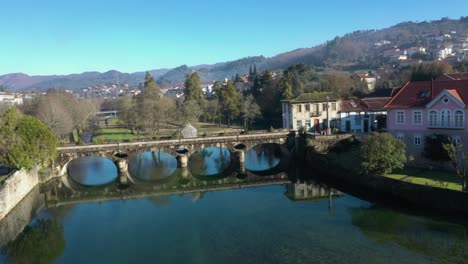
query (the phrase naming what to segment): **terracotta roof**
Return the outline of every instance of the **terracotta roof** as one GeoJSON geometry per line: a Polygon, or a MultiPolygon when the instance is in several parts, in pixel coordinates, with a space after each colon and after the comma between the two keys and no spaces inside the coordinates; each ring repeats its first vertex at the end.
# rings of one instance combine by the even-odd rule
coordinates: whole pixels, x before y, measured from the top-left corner
{"type": "Polygon", "coordinates": [[[468,72],[463,72],[465,73],[455,73],[447,74],[445,73],[436,79],[437,81],[450,80],[468,80],[468,72]]]}
{"type": "Polygon", "coordinates": [[[453,96],[458,100],[461,102],[465,103],[465,102],[460,96],[457,91],[458,90],[449,89],[451,90],[447,90],[447,92],[451,94],[453,96]]]}
{"type": "Polygon", "coordinates": [[[468,102],[468,80],[448,80],[444,81],[433,81],[413,82],[409,82],[389,101],[385,107],[390,109],[399,108],[423,107],[436,96],[444,90],[451,91],[450,93],[458,98],[463,102],[468,102]]]}
{"type": "Polygon", "coordinates": [[[365,111],[380,111],[384,110],[384,107],[386,103],[390,100],[390,97],[375,97],[373,98],[365,98],[354,100],[343,100],[341,104],[341,108],[340,112],[344,112],[365,111]]]}

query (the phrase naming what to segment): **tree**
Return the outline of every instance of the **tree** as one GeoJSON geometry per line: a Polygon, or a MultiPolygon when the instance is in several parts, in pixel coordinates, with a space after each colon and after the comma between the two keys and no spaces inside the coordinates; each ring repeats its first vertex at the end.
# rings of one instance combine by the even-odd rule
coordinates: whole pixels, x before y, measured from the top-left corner
{"type": "Polygon", "coordinates": [[[406,148],[405,144],[388,133],[380,133],[374,132],[364,138],[361,148],[362,167],[365,173],[370,174],[381,175],[385,173],[390,173],[394,169],[403,167],[407,160],[406,153],[406,148]]]}
{"type": "Polygon", "coordinates": [[[427,63],[419,64],[419,66],[413,68],[412,70],[411,77],[411,81],[429,81],[437,78],[443,74],[446,73],[453,73],[454,71],[451,65],[445,62],[441,61],[436,61],[432,63],[427,63]]]}
{"type": "Polygon", "coordinates": [[[427,136],[425,140],[424,151],[424,156],[429,159],[435,161],[448,161],[451,159],[450,158],[447,152],[444,148],[444,144],[448,144],[451,142],[450,141],[447,135],[438,134],[434,134],[430,136],[427,136]]]}
{"type": "Polygon", "coordinates": [[[161,93],[160,89],[156,83],[154,79],[149,72],[147,72],[145,78],[144,86],[142,91],[136,99],[137,101],[137,105],[136,109],[138,116],[137,123],[139,128],[149,131],[153,138],[159,130],[161,120],[160,119],[163,114],[165,110],[162,106],[160,101],[161,97],[161,93]]]}
{"type": "Polygon", "coordinates": [[[201,109],[203,109],[205,104],[202,91],[200,78],[197,72],[194,72],[191,76],[187,75],[186,78],[184,85],[185,87],[185,101],[195,100],[199,105],[201,109]]]}
{"type": "Polygon", "coordinates": [[[120,119],[126,124],[127,128],[132,130],[132,131],[137,128],[138,123],[138,118],[136,106],[134,98],[127,95],[122,95],[124,96],[119,97],[117,104],[117,108],[119,112],[120,119]]]}
{"type": "Polygon", "coordinates": [[[227,126],[230,127],[231,125],[231,121],[238,116],[239,112],[239,94],[236,89],[232,81],[228,81],[220,91],[220,96],[219,96],[222,107],[222,110],[225,114],[227,122],[227,126]]]}
{"type": "Polygon", "coordinates": [[[252,95],[248,95],[242,100],[240,109],[242,120],[243,118],[244,123],[244,127],[245,129],[249,129],[250,128],[252,124],[254,119],[261,116],[260,106],[256,103],[254,98],[252,95]]]}
{"type": "Polygon", "coordinates": [[[455,170],[456,175],[462,179],[462,191],[467,192],[468,190],[466,175],[466,170],[468,166],[468,158],[465,157],[462,144],[455,144],[451,142],[447,143],[443,143],[443,147],[449,157],[454,170],[455,170]]]}
{"type": "Polygon", "coordinates": [[[11,167],[30,169],[36,165],[46,165],[54,159],[56,155],[56,147],[57,143],[55,137],[48,127],[44,125],[41,121],[34,117],[20,113],[16,108],[10,108],[4,115],[0,117],[0,164],[11,167]]]}
{"type": "Polygon", "coordinates": [[[178,121],[182,122],[184,124],[189,123],[193,123],[199,120],[200,115],[202,114],[202,110],[200,106],[196,100],[188,100],[190,101],[181,102],[178,108],[178,121]]]}

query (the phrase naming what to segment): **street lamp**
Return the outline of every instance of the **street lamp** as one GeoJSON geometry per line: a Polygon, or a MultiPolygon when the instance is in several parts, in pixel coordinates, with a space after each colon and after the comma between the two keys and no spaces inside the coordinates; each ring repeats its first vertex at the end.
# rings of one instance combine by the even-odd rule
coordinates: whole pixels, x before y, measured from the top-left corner
{"type": "Polygon", "coordinates": [[[329,111],[329,102],[330,98],[327,94],[326,99],[326,111],[327,123],[326,134],[329,135],[331,134],[330,124],[329,111]]]}

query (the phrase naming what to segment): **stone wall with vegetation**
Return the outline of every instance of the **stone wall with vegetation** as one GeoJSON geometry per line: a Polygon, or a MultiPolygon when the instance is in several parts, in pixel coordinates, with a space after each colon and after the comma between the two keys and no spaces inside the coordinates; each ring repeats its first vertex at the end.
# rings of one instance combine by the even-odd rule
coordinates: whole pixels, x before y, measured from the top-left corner
{"type": "Polygon", "coordinates": [[[36,167],[28,171],[24,170],[17,171],[6,180],[0,188],[0,219],[2,219],[24,198],[33,188],[37,186],[39,182],[38,173],[38,168],[36,167]]]}

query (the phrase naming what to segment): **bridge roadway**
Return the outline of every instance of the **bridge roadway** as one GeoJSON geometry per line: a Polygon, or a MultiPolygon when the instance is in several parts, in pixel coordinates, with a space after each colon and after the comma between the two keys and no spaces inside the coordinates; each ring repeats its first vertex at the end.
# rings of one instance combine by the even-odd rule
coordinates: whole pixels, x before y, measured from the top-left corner
{"type": "Polygon", "coordinates": [[[119,143],[99,144],[75,146],[59,147],[57,149],[59,154],[70,153],[80,153],[87,152],[85,153],[108,151],[118,151],[126,149],[131,149],[169,147],[191,145],[207,145],[219,143],[229,143],[236,142],[234,143],[253,142],[264,143],[270,140],[281,139],[286,139],[287,136],[291,135],[291,132],[288,131],[284,132],[267,133],[257,134],[253,134],[230,136],[207,137],[189,138],[184,139],[164,140],[151,141],[131,142],[119,143]]]}

